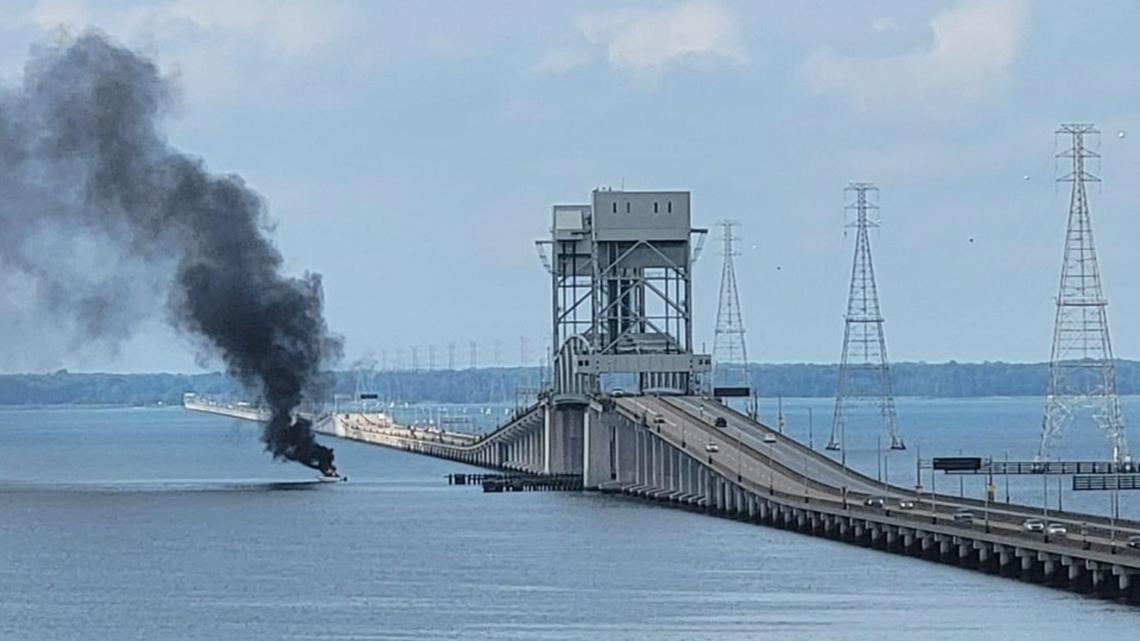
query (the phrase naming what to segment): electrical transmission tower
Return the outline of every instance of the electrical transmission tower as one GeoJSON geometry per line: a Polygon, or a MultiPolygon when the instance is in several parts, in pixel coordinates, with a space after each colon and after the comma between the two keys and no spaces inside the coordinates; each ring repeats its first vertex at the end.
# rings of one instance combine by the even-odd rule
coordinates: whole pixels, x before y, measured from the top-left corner
{"type": "Polygon", "coordinates": [[[713,355],[714,359],[712,377],[714,387],[725,386],[749,387],[748,361],[744,328],[734,266],[734,259],[739,253],[736,249],[737,237],[733,230],[741,224],[734,220],[724,220],[717,223],[721,230],[723,263],[714,338],[713,355]]]}
{"type": "Polygon", "coordinates": [[[1085,185],[1089,182],[1099,182],[1099,178],[1086,170],[1086,160],[1099,158],[1099,154],[1086,147],[1086,138],[1100,133],[1092,124],[1063,124],[1055,133],[1071,137],[1071,147],[1056,156],[1071,160],[1072,170],[1057,180],[1072,183],[1063,264],[1056,306],[1055,327],[1051,353],[1049,378],[1038,458],[1047,458],[1053,441],[1072,421],[1077,412],[1089,409],[1111,443],[1113,460],[1120,463],[1129,459],[1117,389],[1117,384],[1107,318],[1107,301],[1103,294],[1085,185]]]}
{"type": "Polygon", "coordinates": [[[869,219],[868,212],[879,208],[868,198],[872,194],[877,196],[878,190],[872,183],[854,182],[845,187],[845,195],[853,194],[855,199],[846,206],[847,211],[855,211],[856,217],[846,227],[856,229],[856,237],[842,354],[840,363],[832,432],[827,445],[827,450],[839,450],[845,447],[846,411],[853,400],[872,400],[878,403],[879,410],[888,432],[891,449],[906,449],[899,429],[891,384],[883,325],[874,274],[868,229],[879,224],[869,219]]]}

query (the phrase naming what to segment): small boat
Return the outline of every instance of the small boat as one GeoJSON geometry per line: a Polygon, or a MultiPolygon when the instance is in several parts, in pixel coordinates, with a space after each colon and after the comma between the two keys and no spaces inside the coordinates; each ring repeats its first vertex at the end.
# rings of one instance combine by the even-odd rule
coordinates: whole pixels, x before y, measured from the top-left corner
{"type": "Polygon", "coordinates": [[[334,483],[342,481],[342,477],[338,474],[334,473],[332,474],[323,474],[317,478],[319,481],[325,483],[334,483]]]}

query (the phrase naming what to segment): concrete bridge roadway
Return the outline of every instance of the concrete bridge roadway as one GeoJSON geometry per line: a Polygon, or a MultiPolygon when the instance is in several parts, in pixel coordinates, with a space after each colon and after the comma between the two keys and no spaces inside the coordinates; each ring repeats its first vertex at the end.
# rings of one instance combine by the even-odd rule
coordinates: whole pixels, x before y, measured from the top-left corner
{"type": "MultiPolygon", "coordinates": [[[[857,472],[713,400],[696,397],[636,397],[557,400],[548,397],[517,414],[495,432],[479,435],[400,426],[383,415],[342,414],[318,416],[313,425],[322,433],[499,470],[546,474],[581,474],[586,489],[630,495],[722,516],[753,522],[1068,589],[1140,603],[1140,551],[1123,545],[1128,536],[1140,536],[1140,523],[1120,520],[1114,525],[1105,517],[1068,512],[1050,513],[1047,521],[1066,523],[1070,534],[1052,537],[1024,529],[1024,519],[1041,517],[1038,508],[917,492],[912,488],[886,485],[857,472]],[[890,498],[885,509],[862,504],[869,495],[890,498]],[[974,522],[955,521],[957,510],[972,510],[974,522]],[[897,500],[905,498],[916,502],[912,509],[899,509],[897,500]],[[705,451],[709,442],[717,443],[717,452],[705,451]],[[715,427],[717,417],[725,419],[725,428],[715,427]],[[775,436],[775,442],[765,443],[765,435],[775,436]]],[[[224,407],[197,400],[186,407],[258,421],[260,414],[248,408],[224,407]]]]}
{"type": "MultiPolygon", "coordinates": [[[[885,484],[839,464],[829,457],[813,450],[719,403],[698,397],[662,397],[642,396],[617,399],[617,405],[636,418],[661,427],[661,435],[694,455],[707,457],[714,469],[730,478],[738,478],[762,489],[770,487],[779,492],[843,504],[846,487],[848,509],[863,510],[862,501],[871,495],[888,498],[888,509],[878,511],[898,513],[898,499],[914,500],[915,508],[905,511],[908,518],[921,518],[955,528],[954,513],[962,509],[973,512],[981,528],[988,521],[991,529],[1021,536],[1031,535],[1044,541],[1048,538],[1042,533],[1030,533],[1025,530],[1024,521],[1029,518],[1042,518],[1041,510],[1029,506],[991,502],[918,492],[913,488],[885,484]],[[706,443],[717,443],[719,452],[711,454],[704,451],[706,443]],[[726,428],[717,428],[714,424],[715,418],[725,418],[726,428]],[[775,438],[775,442],[764,443],[765,433],[775,438]],[[661,423],[653,422],[658,415],[661,423]]],[[[1111,548],[1114,540],[1119,548],[1131,536],[1140,535],[1140,522],[1117,521],[1114,528],[1106,517],[1070,512],[1054,512],[1048,515],[1048,523],[1064,523],[1069,531],[1068,535],[1051,537],[1056,544],[1111,548]],[[1087,536],[1078,534],[1083,523],[1087,536]]]]}

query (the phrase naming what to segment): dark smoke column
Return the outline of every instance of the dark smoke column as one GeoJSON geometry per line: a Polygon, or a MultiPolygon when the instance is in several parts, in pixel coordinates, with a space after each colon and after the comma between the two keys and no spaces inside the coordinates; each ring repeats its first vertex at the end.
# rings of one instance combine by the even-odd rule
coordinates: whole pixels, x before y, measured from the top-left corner
{"type": "MultiPolygon", "coordinates": [[[[321,277],[311,273],[298,278],[282,275],[282,257],[267,236],[265,202],[237,176],[209,174],[201,161],[172,148],[161,133],[161,120],[169,103],[170,89],[153,62],[92,32],[50,48],[37,49],[27,67],[22,89],[4,93],[0,105],[0,173],[0,192],[12,193],[35,208],[35,226],[67,230],[60,233],[88,233],[166,281],[170,315],[174,326],[200,336],[223,357],[231,374],[261,394],[273,413],[262,438],[271,454],[326,472],[334,471],[332,450],[316,443],[309,422],[294,415],[304,395],[314,388],[323,365],[340,356],[340,340],[330,336],[323,315],[321,277]]],[[[73,311],[91,336],[98,338],[102,327],[131,325],[112,321],[122,301],[67,289],[66,278],[51,278],[51,267],[25,268],[52,285],[52,308],[73,311]]],[[[2,248],[5,264],[21,268],[15,258],[21,237],[19,215],[5,210],[0,221],[17,228],[2,248]]]]}

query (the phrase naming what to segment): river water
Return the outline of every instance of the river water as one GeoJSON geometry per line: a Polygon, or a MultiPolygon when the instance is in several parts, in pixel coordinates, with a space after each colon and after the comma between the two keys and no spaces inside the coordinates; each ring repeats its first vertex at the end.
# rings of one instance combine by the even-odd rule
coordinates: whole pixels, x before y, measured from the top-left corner
{"type": "MultiPolygon", "coordinates": [[[[351,483],[318,485],[303,467],[270,462],[258,443],[256,426],[175,409],[0,410],[0,640],[106,639],[239,641],[291,639],[469,639],[665,641],[699,639],[1034,639],[1107,638],[1128,634],[1140,625],[1140,609],[786,532],[601,495],[565,493],[483,494],[476,488],[448,487],[442,476],[463,466],[354,443],[332,442],[351,483]]],[[[907,400],[899,405],[905,428],[926,451],[957,445],[964,434],[981,449],[1026,453],[1037,434],[1012,436],[994,426],[1030,419],[1041,407],[1025,398],[977,401],[907,400]]],[[[872,435],[854,426],[848,434],[851,461],[876,472],[872,435]]],[[[892,480],[913,479],[913,453],[907,450],[889,461],[892,480]]],[[[814,401],[784,401],[790,435],[803,426],[799,418],[814,401]]],[[[817,404],[814,438],[826,440],[829,406],[817,404]]],[[[1036,485],[1014,490],[1014,500],[1029,500],[1036,485]]]]}

